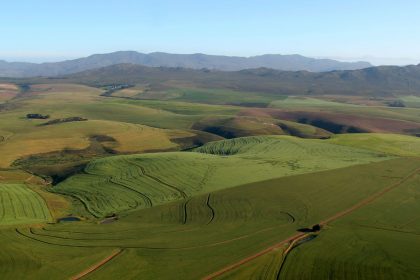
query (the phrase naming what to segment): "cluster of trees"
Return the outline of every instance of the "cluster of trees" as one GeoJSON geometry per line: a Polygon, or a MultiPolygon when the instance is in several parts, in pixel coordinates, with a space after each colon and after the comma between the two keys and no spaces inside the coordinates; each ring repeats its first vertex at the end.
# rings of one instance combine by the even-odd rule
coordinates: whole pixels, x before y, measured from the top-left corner
{"type": "Polygon", "coordinates": [[[36,113],[29,113],[31,114],[27,114],[26,117],[28,119],[46,119],[50,118],[50,115],[44,115],[36,113]]]}
{"type": "Polygon", "coordinates": [[[388,103],[389,108],[390,107],[406,107],[403,101],[401,100],[395,100],[388,103]]]}
{"type": "Polygon", "coordinates": [[[132,87],[133,87],[133,85],[123,84],[120,84],[116,85],[108,85],[104,87],[106,90],[105,92],[100,95],[103,96],[111,96],[112,94],[113,93],[119,90],[126,89],[132,87]]]}
{"type": "Polygon", "coordinates": [[[80,117],[70,117],[66,118],[58,119],[51,120],[41,125],[50,125],[62,123],[69,122],[85,121],[89,120],[88,119],[80,117]]]}

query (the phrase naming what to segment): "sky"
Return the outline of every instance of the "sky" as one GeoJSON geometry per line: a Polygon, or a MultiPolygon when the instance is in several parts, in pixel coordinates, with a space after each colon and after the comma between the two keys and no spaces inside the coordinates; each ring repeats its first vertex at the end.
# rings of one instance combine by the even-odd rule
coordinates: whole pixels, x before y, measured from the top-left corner
{"type": "Polygon", "coordinates": [[[327,57],[345,61],[367,60],[375,64],[420,64],[420,0],[414,0],[229,0],[155,0],[151,1],[133,0],[20,0],[18,1],[3,1],[0,5],[0,59],[11,61],[29,61],[33,62],[54,61],[122,50],[133,50],[146,53],[158,51],[174,53],[199,53],[244,56],[251,56],[269,53],[274,54],[299,54],[312,57],[323,58],[327,57]]]}

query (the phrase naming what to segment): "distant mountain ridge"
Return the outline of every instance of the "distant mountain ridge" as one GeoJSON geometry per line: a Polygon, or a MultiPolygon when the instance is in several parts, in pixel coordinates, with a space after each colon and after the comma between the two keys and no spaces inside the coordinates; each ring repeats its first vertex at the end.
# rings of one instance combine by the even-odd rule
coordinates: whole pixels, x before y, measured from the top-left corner
{"type": "MultiPolygon", "coordinates": [[[[269,92],[287,95],[321,95],[325,94],[377,96],[402,95],[413,95],[420,96],[420,64],[401,67],[397,66],[387,66],[373,67],[357,70],[345,70],[316,73],[305,71],[282,71],[265,68],[261,68],[227,72],[212,70],[197,70],[186,68],[149,67],[132,64],[119,64],[60,77],[65,81],[95,85],[102,85],[118,83],[125,84],[149,84],[159,87],[168,82],[179,82],[183,84],[187,83],[209,88],[228,88],[234,90],[269,92]]],[[[47,81],[51,79],[42,78],[47,81]]]]}
{"type": "Polygon", "coordinates": [[[152,67],[177,67],[195,69],[206,69],[226,71],[237,71],[247,69],[260,68],[262,67],[285,71],[299,71],[322,72],[337,70],[353,70],[367,68],[373,66],[367,62],[344,62],[328,59],[320,59],[310,58],[299,55],[284,55],[270,54],[248,57],[224,56],[200,54],[174,54],[158,52],[147,54],[131,51],[120,51],[106,54],[97,54],[87,57],[59,62],[47,63],[8,62],[0,60],[0,77],[25,77],[48,76],[55,76],[71,74],[83,71],[119,64],[135,64],[152,67]]]}

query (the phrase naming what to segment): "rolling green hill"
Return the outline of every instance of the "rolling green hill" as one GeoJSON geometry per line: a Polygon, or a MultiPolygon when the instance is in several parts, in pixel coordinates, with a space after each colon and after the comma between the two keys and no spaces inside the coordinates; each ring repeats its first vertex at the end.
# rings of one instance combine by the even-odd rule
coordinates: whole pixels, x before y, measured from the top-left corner
{"type": "Polygon", "coordinates": [[[100,217],[130,209],[146,208],[175,200],[185,199],[193,196],[243,184],[279,177],[344,167],[353,165],[385,160],[391,158],[380,153],[359,149],[325,143],[319,140],[304,140],[292,137],[282,136],[262,136],[260,137],[247,137],[209,143],[197,149],[193,152],[156,153],[152,154],[109,157],[91,162],[84,170],[84,174],[73,176],[57,186],[53,187],[53,191],[80,199],[90,213],[95,216],[100,217]]]}

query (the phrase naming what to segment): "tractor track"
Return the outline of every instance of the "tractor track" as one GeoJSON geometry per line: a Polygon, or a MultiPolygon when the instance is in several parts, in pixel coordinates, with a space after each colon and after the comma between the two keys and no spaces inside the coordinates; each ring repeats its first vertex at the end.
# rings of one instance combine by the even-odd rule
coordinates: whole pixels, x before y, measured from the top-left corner
{"type": "Polygon", "coordinates": [[[104,259],[99,262],[95,264],[83,271],[78,274],[77,275],[70,278],[72,280],[78,280],[83,278],[89,274],[97,270],[119,255],[123,252],[123,249],[119,249],[115,251],[110,255],[104,259]]]}

